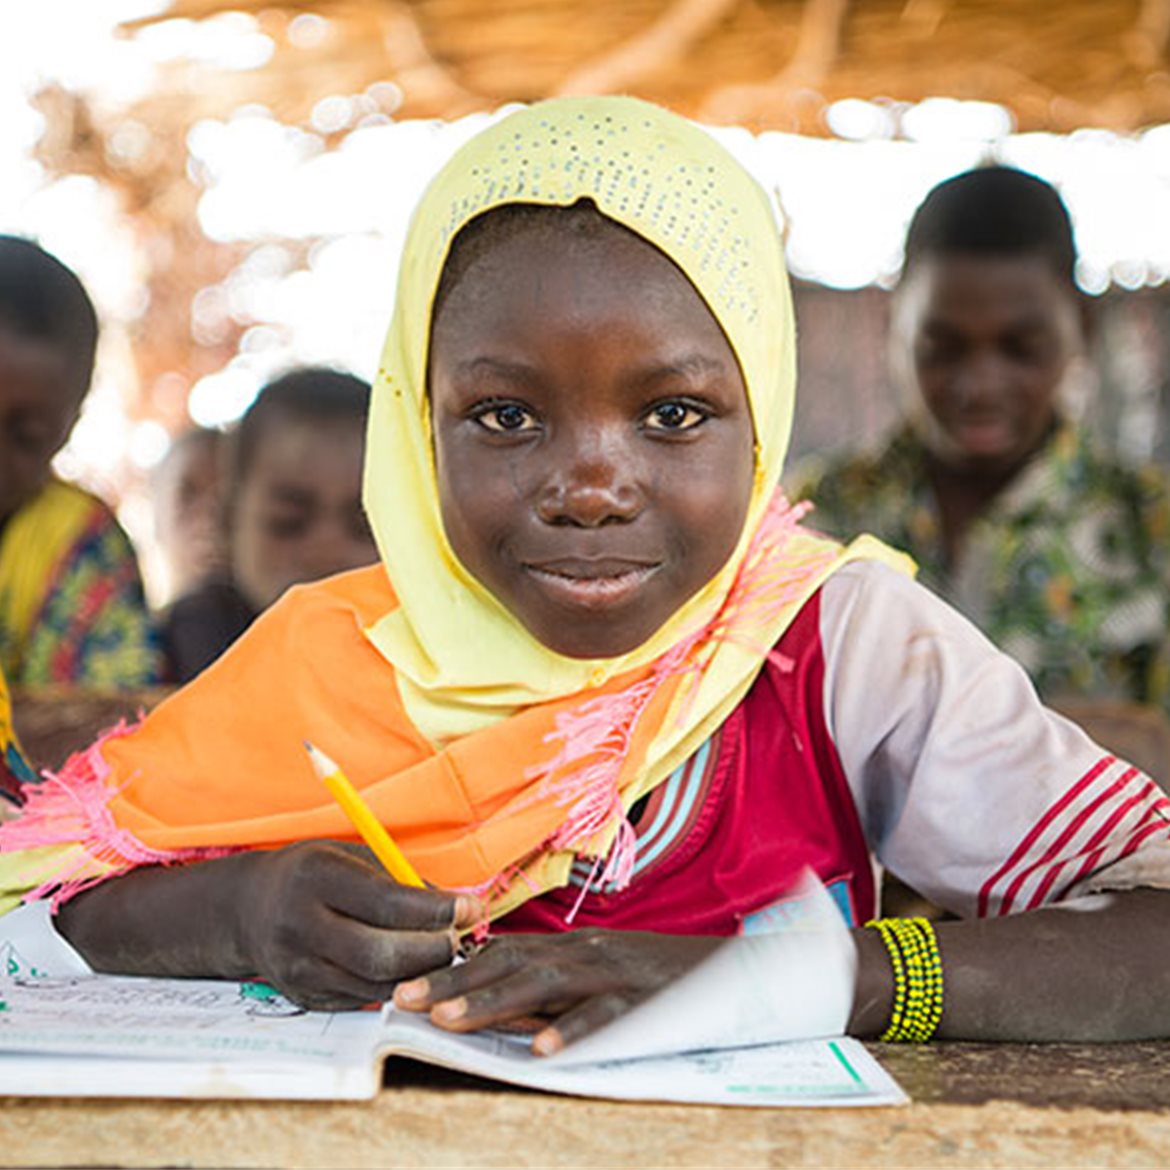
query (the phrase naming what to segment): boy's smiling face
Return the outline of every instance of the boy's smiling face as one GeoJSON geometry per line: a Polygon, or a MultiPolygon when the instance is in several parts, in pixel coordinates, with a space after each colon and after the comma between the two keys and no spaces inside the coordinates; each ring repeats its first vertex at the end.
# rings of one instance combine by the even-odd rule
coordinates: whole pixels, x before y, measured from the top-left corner
{"type": "Polygon", "coordinates": [[[1083,349],[1082,323],[1075,293],[1040,255],[942,255],[922,258],[898,289],[893,318],[890,362],[907,399],[911,420],[927,448],[941,462],[963,472],[995,477],[1013,473],[1043,444],[1059,413],[1061,387],[1070,363],[1083,349]]]}
{"type": "Polygon", "coordinates": [[[753,483],[753,427],[745,388],[736,358],[714,317],[681,271],[658,250],[624,229],[607,225],[588,236],[559,231],[553,219],[502,239],[472,261],[444,300],[432,329],[429,380],[437,472],[444,528],[459,560],[547,647],[573,658],[609,658],[632,651],[649,638],[721,569],[739,542],[753,483]]]}

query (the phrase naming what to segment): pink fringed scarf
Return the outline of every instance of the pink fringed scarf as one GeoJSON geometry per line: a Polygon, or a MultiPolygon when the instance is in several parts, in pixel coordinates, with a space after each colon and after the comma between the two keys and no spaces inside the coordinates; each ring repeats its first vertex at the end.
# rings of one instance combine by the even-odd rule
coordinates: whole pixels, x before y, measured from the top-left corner
{"type": "Polygon", "coordinates": [[[117,825],[109,807],[111,788],[109,781],[110,767],[101,753],[105,743],[132,734],[136,726],[123,721],[106,731],[88,748],[71,756],[59,772],[45,771],[41,780],[23,787],[24,803],[20,817],[3,825],[3,846],[5,853],[54,845],[79,845],[76,857],[25,895],[26,902],[51,896],[53,912],[64,902],[114,875],[140,866],[204,860],[236,852],[225,848],[204,848],[162,851],[149,848],[129,831],[117,825]]]}
{"type": "MultiPolygon", "coordinates": [[[[761,522],[718,613],[622,685],[620,680],[550,705],[540,725],[549,729],[521,755],[504,758],[519,762],[518,785],[492,821],[450,822],[453,842],[486,826],[543,825],[527,837],[512,833],[519,847],[498,857],[483,879],[458,880],[437,867],[420,871],[436,884],[477,891],[504,909],[560,880],[544,864],[553,857],[587,856],[595,860],[595,876],[622,889],[631,879],[636,840],[624,810],[661,780],[716,729],[745,694],[784,628],[821,581],[848,556],[839,546],[798,527],[806,507],[792,508],[778,492],[761,522]],[[710,672],[722,649],[732,644],[747,652],[732,685],[710,672]]],[[[135,787],[144,754],[131,728],[121,725],[67,762],[60,772],[28,790],[28,803],[20,819],[0,828],[0,848],[7,852],[58,844],[78,847],[49,881],[37,876],[35,898],[52,892],[57,903],[108,877],[139,866],[195,861],[302,838],[268,826],[266,837],[203,833],[198,816],[188,818],[160,774],[181,776],[195,792],[197,778],[208,774],[207,807],[215,808],[214,784],[226,792],[236,780],[197,771],[170,771],[172,756],[149,771],[151,799],[133,805],[134,824],[156,829],[185,847],[165,849],[146,842],[109,808],[135,787]],[[170,800],[176,815],[160,819],[155,794],[170,800]],[[115,744],[121,765],[114,775],[105,752],[115,744]]],[[[201,682],[204,694],[192,706],[202,722],[179,700],[150,718],[143,731],[157,760],[159,743],[202,741],[192,725],[223,727],[225,694],[214,671],[201,682]]],[[[285,809],[286,821],[316,817],[310,835],[322,835],[320,788],[315,785],[285,809]]],[[[295,721],[297,740],[311,729],[300,724],[321,709],[322,695],[309,693],[291,715],[282,713],[281,727],[295,721]]],[[[475,760],[491,763],[495,740],[487,741],[460,765],[473,784],[475,760]]],[[[341,663],[322,675],[321,658],[308,665],[326,688],[349,676],[341,663]]],[[[422,781],[419,787],[395,790],[394,802],[413,792],[421,806],[435,801],[422,781]]],[[[216,743],[211,767],[238,754],[231,744],[216,743]]],[[[273,775],[305,763],[271,755],[273,775]]],[[[267,729],[264,753],[276,753],[284,739],[267,729]]],[[[260,640],[253,653],[272,669],[267,642],[260,640]]],[[[322,645],[338,646],[336,628],[321,630],[322,645]]],[[[299,609],[291,620],[301,635],[304,618],[299,609]]],[[[263,820],[264,801],[254,798],[255,817],[263,820]]],[[[386,822],[397,837],[402,827],[390,817],[386,822]]],[[[245,777],[261,779],[256,769],[241,768],[245,777]]],[[[260,718],[248,706],[247,727],[260,718]]],[[[378,779],[367,772],[363,792],[378,779]]],[[[398,837],[409,853],[413,838],[398,837]]],[[[241,822],[226,820],[229,833],[241,822]]],[[[370,698],[384,703],[384,690],[370,698]]]]}
{"type": "MultiPolygon", "coordinates": [[[[561,746],[551,762],[529,770],[528,778],[537,782],[536,799],[549,796],[568,810],[562,824],[544,843],[543,852],[584,851],[597,839],[613,835],[608,850],[597,855],[590,881],[583,886],[581,897],[595,881],[622,890],[631,881],[636,853],[636,836],[625,812],[622,781],[633,740],[645,715],[666,684],[675,683],[681,688],[673,718],[683,723],[698,693],[705,667],[718,643],[736,643],[764,660],[777,654],[765,639],[797,609],[840,556],[839,546],[818,540],[808,555],[786,560],[784,553],[802,518],[812,508],[807,502],[793,506],[777,491],[722,606],[711,621],[675,645],[655,662],[649,674],[621,691],[594,696],[557,717],[555,731],[545,738],[561,746]]],[[[571,921],[580,903],[580,897],[568,916],[571,921]]]]}

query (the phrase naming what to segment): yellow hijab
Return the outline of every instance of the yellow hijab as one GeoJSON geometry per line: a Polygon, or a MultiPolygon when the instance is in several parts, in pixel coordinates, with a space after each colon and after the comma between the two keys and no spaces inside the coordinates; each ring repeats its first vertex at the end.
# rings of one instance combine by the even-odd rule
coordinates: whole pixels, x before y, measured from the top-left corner
{"type": "MultiPolygon", "coordinates": [[[[397,671],[404,703],[415,725],[436,744],[443,744],[531,705],[583,691],[656,660],[721,610],[776,492],[792,423],[795,382],[795,324],[780,235],[770,198],[738,162],[703,129],[663,109],[627,97],[585,97],[547,101],[505,117],[464,146],[432,181],[413,217],[402,258],[396,305],[374,387],[368,432],[364,500],[399,606],[366,630],[371,641],[397,671]],[[721,326],[738,359],[749,397],[756,438],[756,474],[747,520],[738,547],[722,571],[647,642],[623,657],[587,662],[562,656],[540,644],[456,559],[443,532],[433,457],[426,383],[431,307],[445,259],[458,231],[483,212],[515,202],[567,206],[583,198],[661,250],[685,273],[721,326]]],[[[772,606],[748,634],[713,644],[697,694],[689,694],[686,720],[668,719],[643,786],[649,786],[702,741],[742,697],[769,649],[804,600],[841,561],[821,544],[793,533],[784,556],[789,572],[806,559],[813,571],[783,607],[772,606]]]]}

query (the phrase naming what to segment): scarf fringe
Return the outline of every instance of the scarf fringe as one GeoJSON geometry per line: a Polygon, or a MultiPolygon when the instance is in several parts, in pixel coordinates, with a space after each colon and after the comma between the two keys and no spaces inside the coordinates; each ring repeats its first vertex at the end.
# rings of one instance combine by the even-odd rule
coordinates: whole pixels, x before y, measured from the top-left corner
{"type": "Polygon", "coordinates": [[[44,771],[42,781],[24,786],[25,803],[19,817],[0,826],[0,852],[16,852],[60,845],[79,845],[79,856],[44,882],[30,872],[27,876],[37,884],[23,897],[26,902],[50,897],[54,913],[66,901],[104,881],[143,866],[162,865],[224,856],[238,850],[218,847],[161,851],[146,846],[131,832],[117,825],[108,805],[118,791],[109,784],[110,769],[101,751],[107,742],[131,734],[140,723],[123,721],[103,732],[89,748],[71,755],[59,772],[44,771]]]}
{"type": "Polygon", "coordinates": [[[595,858],[593,871],[565,920],[572,923],[588,890],[598,883],[624,890],[632,879],[638,840],[622,803],[619,781],[630,744],[649,703],[666,679],[685,674],[677,718],[684,721],[697,696],[706,664],[719,642],[738,643],[790,670],[794,663],[770,647],[760,647],[750,633],[767,625],[804,592],[810,571],[820,569],[827,555],[800,561],[777,574],[779,558],[801,519],[812,507],[806,503],[791,505],[778,491],[764,518],[724,603],[710,622],[662,655],[646,678],[620,692],[598,696],[559,716],[547,740],[561,742],[555,758],[530,772],[528,778],[538,782],[534,799],[549,797],[569,809],[562,823],[540,848],[551,851],[567,850],[595,858]],[[608,849],[599,854],[588,853],[591,843],[612,833],[608,849]]]}
{"type": "MultiPolygon", "coordinates": [[[[619,785],[632,742],[647,711],[663,683],[682,676],[674,716],[683,722],[696,700],[707,665],[720,644],[735,643],[790,670],[793,664],[771,646],[760,645],[777,617],[806,591],[808,578],[836,554],[818,553],[785,565],[782,554],[809,505],[792,506],[778,491],[764,516],[723,604],[711,620],[661,656],[644,678],[618,692],[595,696],[559,716],[546,741],[559,745],[552,759],[525,774],[531,783],[529,801],[551,800],[566,813],[560,824],[534,853],[567,852],[594,860],[591,876],[565,920],[572,923],[587,891],[598,884],[622,891],[632,879],[637,850],[637,836],[626,814],[619,785]]],[[[79,893],[136,868],[213,859],[241,851],[236,846],[154,850],[116,823],[109,806],[116,793],[102,749],[112,740],[132,733],[139,724],[122,721],[39,783],[25,786],[26,804],[18,818],[0,826],[0,853],[63,845],[78,846],[77,854],[45,881],[30,862],[28,901],[51,896],[54,909],[79,893]]],[[[525,875],[520,863],[490,878],[472,893],[491,897],[525,875]]]]}

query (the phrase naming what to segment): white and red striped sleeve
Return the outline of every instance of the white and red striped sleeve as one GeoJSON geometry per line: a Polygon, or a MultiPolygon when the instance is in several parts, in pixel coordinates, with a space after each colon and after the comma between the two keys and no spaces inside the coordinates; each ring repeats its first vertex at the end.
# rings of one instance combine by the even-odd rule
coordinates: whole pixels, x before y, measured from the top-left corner
{"type": "Polygon", "coordinates": [[[1076,725],[1041,705],[1025,673],[959,614],[921,586],[879,565],[858,563],[838,572],[822,590],[821,635],[826,664],[826,717],[869,841],[879,861],[935,903],[964,916],[1015,913],[1088,892],[1144,885],[1170,888],[1170,800],[1146,774],[1102,749],[1076,725]]]}
{"type": "Polygon", "coordinates": [[[1033,909],[1077,889],[1105,869],[1137,853],[1146,841],[1165,842],[1170,818],[1170,801],[1156,784],[1139,769],[1106,753],[1064,793],[1057,797],[1039,821],[1028,830],[1017,847],[979,890],[978,913],[983,915],[1033,909]]]}

